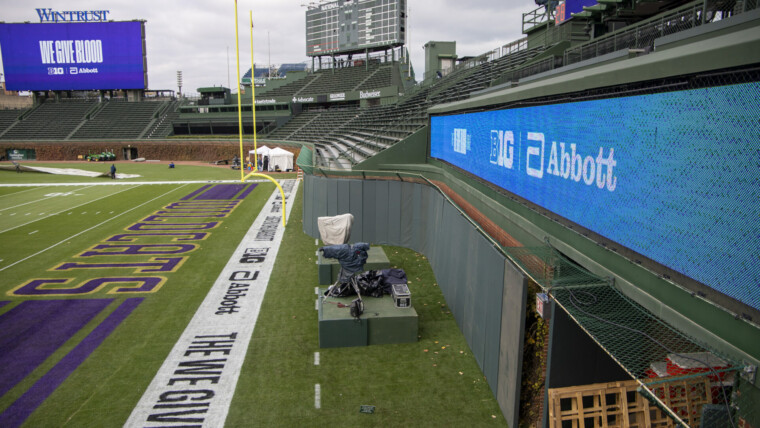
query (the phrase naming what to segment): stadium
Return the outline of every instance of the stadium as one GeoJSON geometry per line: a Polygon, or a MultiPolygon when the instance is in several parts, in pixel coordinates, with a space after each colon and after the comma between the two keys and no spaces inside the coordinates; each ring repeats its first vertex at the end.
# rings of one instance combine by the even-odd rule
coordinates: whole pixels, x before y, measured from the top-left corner
{"type": "Polygon", "coordinates": [[[198,88],[199,97],[149,88],[146,51],[151,27],[144,21],[112,21],[106,11],[40,12],[40,23],[0,23],[5,86],[0,101],[0,395],[0,426],[325,426],[760,427],[760,79],[760,10],[756,0],[543,0],[522,14],[522,37],[487,52],[462,56],[455,41],[426,40],[424,71],[416,72],[407,44],[408,0],[311,2],[305,9],[304,61],[248,70],[232,88],[212,85],[198,88]],[[371,244],[366,270],[403,269],[409,294],[364,298],[364,313],[354,314],[354,302],[324,296],[340,266],[325,259],[324,218],[351,213],[350,242],[371,244]]]}

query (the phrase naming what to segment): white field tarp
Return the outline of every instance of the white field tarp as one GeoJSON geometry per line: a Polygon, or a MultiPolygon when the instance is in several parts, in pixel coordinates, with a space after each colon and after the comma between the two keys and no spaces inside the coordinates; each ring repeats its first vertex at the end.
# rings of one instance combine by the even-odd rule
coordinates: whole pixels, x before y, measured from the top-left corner
{"type": "MultiPolygon", "coordinates": [[[[104,168],[109,169],[109,171],[103,172],[88,171],[79,169],[69,168],[56,168],[33,166],[19,165],[19,170],[23,172],[37,172],[61,175],[69,175],[95,178],[96,177],[110,177],[110,165],[104,165],[104,168]]],[[[116,172],[116,179],[133,178],[140,177],[140,175],[134,174],[125,174],[116,172]]],[[[6,164],[4,165],[0,165],[0,169],[16,171],[16,166],[11,164],[6,164]]]]}

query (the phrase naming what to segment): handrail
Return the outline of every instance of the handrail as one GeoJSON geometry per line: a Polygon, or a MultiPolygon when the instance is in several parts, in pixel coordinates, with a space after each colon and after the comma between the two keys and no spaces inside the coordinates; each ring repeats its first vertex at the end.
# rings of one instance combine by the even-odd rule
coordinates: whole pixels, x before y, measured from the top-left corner
{"type": "Polygon", "coordinates": [[[566,50],[564,56],[564,65],[569,65],[587,59],[626,48],[643,48],[650,47],[656,38],[675,33],[706,24],[716,19],[725,19],[747,11],[749,2],[744,2],[741,10],[724,10],[720,4],[710,0],[697,0],[675,9],[626,27],[566,50]]]}

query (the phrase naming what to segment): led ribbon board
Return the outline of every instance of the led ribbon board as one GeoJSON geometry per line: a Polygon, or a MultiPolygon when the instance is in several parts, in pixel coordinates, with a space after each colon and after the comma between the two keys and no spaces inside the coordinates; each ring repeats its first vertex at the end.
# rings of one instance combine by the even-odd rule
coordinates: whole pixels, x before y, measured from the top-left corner
{"type": "Polygon", "coordinates": [[[760,259],[758,253],[760,238],[760,98],[760,82],[638,96],[455,115],[431,117],[430,156],[450,163],[507,190],[756,309],[760,309],[760,259]]]}
{"type": "Polygon", "coordinates": [[[126,22],[11,24],[0,24],[0,42],[7,90],[83,90],[106,89],[145,89],[145,80],[142,21],[126,22]]]}

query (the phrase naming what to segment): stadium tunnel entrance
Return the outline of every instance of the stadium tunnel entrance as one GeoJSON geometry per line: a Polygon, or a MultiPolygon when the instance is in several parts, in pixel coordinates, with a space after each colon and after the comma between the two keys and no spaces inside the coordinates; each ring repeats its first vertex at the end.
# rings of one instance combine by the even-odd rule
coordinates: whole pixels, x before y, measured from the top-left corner
{"type": "Polygon", "coordinates": [[[123,154],[123,159],[127,160],[131,160],[139,158],[138,157],[138,152],[137,148],[129,146],[122,148],[123,154]]]}

